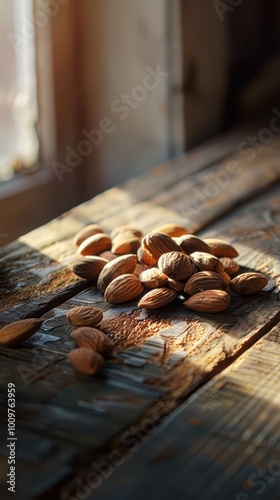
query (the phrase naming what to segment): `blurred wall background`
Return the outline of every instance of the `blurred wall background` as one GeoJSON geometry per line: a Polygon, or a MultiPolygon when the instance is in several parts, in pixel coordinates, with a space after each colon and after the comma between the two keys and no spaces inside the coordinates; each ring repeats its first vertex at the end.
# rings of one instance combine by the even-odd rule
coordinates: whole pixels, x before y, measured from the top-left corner
{"type": "MultiPolygon", "coordinates": [[[[1,52],[7,62],[19,56],[10,39],[11,29],[24,46],[34,44],[37,84],[38,119],[34,125],[39,141],[38,168],[27,177],[20,168],[11,180],[0,184],[1,221],[0,233],[6,235],[0,244],[6,243],[104,190],[133,177],[144,174],[152,167],[193,147],[239,124],[268,115],[273,107],[280,105],[280,59],[279,2],[275,0],[234,0],[228,1],[204,0],[55,0],[1,0],[9,6],[30,2],[33,8],[30,19],[18,19],[19,9],[14,8],[15,25],[6,32],[3,25],[1,52]]],[[[5,127],[5,119],[1,114],[1,126],[5,127]]]]}

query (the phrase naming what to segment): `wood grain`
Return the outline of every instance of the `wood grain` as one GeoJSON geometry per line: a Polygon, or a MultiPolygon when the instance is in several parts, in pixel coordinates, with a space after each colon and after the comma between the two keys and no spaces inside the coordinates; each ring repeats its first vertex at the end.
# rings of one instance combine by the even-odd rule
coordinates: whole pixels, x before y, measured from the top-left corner
{"type": "MultiPolygon", "coordinates": [[[[79,206],[55,220],[23,237],[18,241],[5,247],[0,253],[1,277],[1,306],[0,325],[24,317],[40,315],[79,291],[86,286],[82,281],[77,279],[71,271],[71,264],[75,257],[75,250],[72,244],[72,237],[80,228],[89,223],[96,222],[102,225],[105,231],[109,231],[116,226],[125,223],[138,226],[142,231],[147,231],[164,222],[176,222],[185,224],[193,232],[200,230],[241,203],[272,185],[279,179],[280,165],[277,139],[249,163],[238,155],[231,156],[230,160],[220,161],[210,167],[206,148],[202,155],[203,160],[196,163],[196,156],[193,157],[195,167],[199,172],[188,175],[188,155],[184,157],[182,166],[177,169],[171,164],[157,174],[155,179],[163,179],[157,186],[153,179],[154,173],[139,181],[139,192],[130,184],[109,190],[90,201],[79,206]]],[[[210,159],[214,148],[210,143],[209,149],[210,159]]],[[[225,154],[222,146],[219,156],[225,154]]],[[[192,163],[192,153],[190,153],[190,163],[192,163]]]]}
{"type": "Polygon", "coordinates": [[[130,499],[181,498],[208,500],[248,500],[262,497],[274,500],[279,500],[280,476],[279,415],[280,402],[279,393],[280,329],[279,325],[274,328],[236,361],[193,396],[174,413],[148,442],[137,449],[136,453],[122,466],[116,468],[109,480],[103,479],[102,486],[88,497],[100,500],[114,498],[130,499]]]}

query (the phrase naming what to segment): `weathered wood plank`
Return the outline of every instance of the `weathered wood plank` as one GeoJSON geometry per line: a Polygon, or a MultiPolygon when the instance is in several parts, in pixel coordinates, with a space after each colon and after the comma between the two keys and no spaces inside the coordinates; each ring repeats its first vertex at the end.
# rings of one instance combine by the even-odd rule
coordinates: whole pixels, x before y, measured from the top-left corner
{"type": "MultiPolygon", "coordinates": [[[[236,361],[193,396],[168,418],[151,439],[141,447],[137,447],[137,452],[122,466],[118,467],[107,481],[99,468],[99,488],[92,491],[88,498],[97,500],[116,498],[129,499],[182,498],[208,500],[253,500],[261,497],[278,500],[280,488],[280,447],[279,418],[280,398],[279,394],[280,378],[279,368],[280,356],[280,329],[279,325],[274,328],[236,361]]],[[[107,463],[112,463],[107,456],[107,463]]]]}
{"type": "MultiPolygon", "coordinates": [[[[156,196],[154,184],[149,195],[150,177],[146,176],[140,183],[146,183],[147,194],[142,192],[142,201],[131,192],[131,188],[124,186],[112,189],[67,213],[43,227],[23,237],[19,241],[4,248],[1,252],[0,264],[1,268],[1,306],[0,325],[26,316],[39,315],[84,288],[84,284],[73,275],[70,267],[76,253],[71,240],[76,231],[87,223],[94,221],[99,222],[107,232],[117,225],[124,223],[135,225],[146,231],[163,222],[176,221],[187,225],[191,231],[198,231],[227,212],[239,203],[267,188],[279,179],[280,169],[280,160],[276,142],[257,155],[255,159],[249,163],[237,155],[233,156],[229,163],[222,161],[189,177],[185,168],[178,170],[178,179],[175,168],[172,174],[174,181],[172,187],[164,192],[159,189],[156,196]]],[[[161,177],[169,182],[170,172],[167,168],[167,173],[162,172],[161,177]]]]}
{"type": "MultiPolygon", "coordinates": [[[[52,452],[53,461],[59,462],[66,442],[72,460],[71,465],[78,472],[103,450],[109,449],[115,438],[117,449],[124,453],[129,443],[135,442],[135,429],[144,429],[134,424],[156,413],[157,422],[181,401],[218,372],[227,366],[275,324],[279,319],[279,289],[277,285],[279,277],[279,218],[280,208],[278,190],[274,189],[266,195],[238,210],[211,228],[211,234],[219,235],[235,243],[240,252],[239,264],[265,272],[271,280],[267,289],[255,296],[233,297],[230,309],[223,314],[196,314],[186,310],[179,301],[170,307],[154,312],[140,311],[135,304],[112,306],[104,303],[101,293],[94,288],[83,292],[45,315],[46,320],[41,329],[23,348],[14,349],[2,348],[2,389],[6,387],[7,381],[15,380],[18,397],[18,428],[27,430],[39,438],[46,432],[50,441],[55,448],[52,452]],[[117,353],[106,361],[103,375],[86,380],[76,375],[67,363],[66,355],[74,346],[69,335],[70,327],[66,320],[66,311],[74,305],[89,303],[101,307],[105,313],[101,328],[116,341],[117,353]],[[82,425],[76,428],[78,418],[82,425]]],[[[63,463],[68,467],[70,459],[67,455],[63,463]]],[[[5,427],[5,418],[1,423],[5,427]]]]}

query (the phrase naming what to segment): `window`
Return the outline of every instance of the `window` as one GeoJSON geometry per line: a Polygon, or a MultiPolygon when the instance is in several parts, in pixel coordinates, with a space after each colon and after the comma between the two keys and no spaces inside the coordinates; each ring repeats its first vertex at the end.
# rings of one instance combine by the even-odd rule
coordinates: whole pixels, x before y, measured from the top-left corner
{"type": "Polygon", "coordinates": [[[37,111],[36,79],[35,64],[35,42],[32,18],[33,14],[33,7],[32,0],[2,0],[0,4],[0,65],[1,69],[0,76],[0,179],[1,183],[10,179],[16,171],[27,172],[37,167],[39,143],[36,131],[37,111]]]}

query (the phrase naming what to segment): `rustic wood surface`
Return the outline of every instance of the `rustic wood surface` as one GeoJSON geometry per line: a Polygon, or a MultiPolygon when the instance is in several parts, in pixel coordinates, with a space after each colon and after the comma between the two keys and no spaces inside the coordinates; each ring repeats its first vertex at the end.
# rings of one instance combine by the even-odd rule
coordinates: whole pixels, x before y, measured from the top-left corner
{"type": "MultiPolygon", "coordinates": [[[[17,405],[17,470],[18,498],[66,498],[69,494],[78,499],[77,488],[87,488],[87,498],[102,478],[101,498],[128,498],[134,496],[129,481],[121,493],[122,472],[141,456],[143,471],[150,464],[140,454],[140,444],[165,420],[172,411],[193,394],[200,394],[231,369],[238,373],[241,360],[266,338],[271,338],[268,333],[279,321],[279,293],[280,205],[278,180],[280,171],[279,148],[280,141],[276,139],[249,163],[238,154],[232,154],[237,141],[234,135],[231,146],[210,142],[207,155],[207,146],[179,160],[155,169],[151,174],[104,193],[4,248],[1,253],[1,304],[0,325],[23,317],[44,315],[45,322],[38,333],[18,348],[1,348],[1,408],[0,431],[6,437],[7,419],[5,402],[8,381],[16,383],[17,405]],[[127,221],[145,231],[160,223],[170,221],[181,222],[204,236],[219,236],[233,243],[240,253],[238,260],[242,270],[254,269],[263,272],[269,279],[269,285],[259,294],[242,298],[232,295],[231,307],[224,314],[199,314],[188,311],[179,300],[165,309],[152,312],[141,310],[133,303],[111,306],[105,303],[100,292],[89,283],[74,276],[70,267],[76,252],[70,240],[78,229],[92,221],[101,223],[106,231],[127,221]],[[116,342],[116,351],[106,362],[101,375],[89,379],[76,374],[67,362],[67,354],[74,347],[66,317],[67,310],[75,304],[95,304],[105,312],[101,328],[116,342]],[[113,478],[105,481],[98,468],[105,461],[113,478]],[[81,486],[91,474],[91,487],[81,486]],[[119,497],[113,494],[113,485],[117,486],[119,497]],[[125,467],[116,467],[128,457],[125,467]]],[[[226,426],[213,452],[213,476],[207,476],[198,484],[194,480],[188,493],[195,495],[195,488],[200,487],[199,498],[205,493],[208,480],[212,498],[220,483],[226,492],[229,484],[227,461],[220,470],[216,459],[219,449],[224,450],[226,441],[226,426]]],[[[188,431],[193,437],[192,451],[201,437],[201,427],[193,425],[188,431]]],[[[4,477],[7,469],[6,442],[0,449],[0,462],[4,477]]],[[[193,452],[198,468],[196,474],[203,469],[203,457],[193,452]]],[[[193,395],[186,405],[198,413],[193,395]]],[[[256,414],[261,413],[262,409],[256,388],[256,414]]],[[[165,498],[151,489],[149,498],[165,498]]],[[[178,487],[178,498],[185,498],[186,491],[178,487]]],[[[5,499],[6,486],[2,481],[0,492],[5,499]]],[[[180,466],[178,476],[183,485],[183,470],[180,466]]],[[[211,433],[211,419],[205,432],[211,433]]],[[[140,477],[135,473],[132,477],[137,483],[140,477]]],[[[212,457],[206,456],[204,468],[212,457]]],[[[149,483],[143,482],[143,492],[149,483]]],[[[271,359],[273,369],[276,358],[271,359]]]]}
{"type": "Polygon", "coordinates": [[[116,468],[111,478],[106,481],[101,475],[100,486],[88,499],[104,500],[110,498],[121,498],[122,500],[171,498],[197,500],[245,500],[261,498],[278,500],[280,488],[279,392],[280,376],[279,368],[280,350],[280,329],[278,324],[234,363],[217,376],[202,389],[198,391],[160,426],[155,435],[121,466],[116,468]]]}

